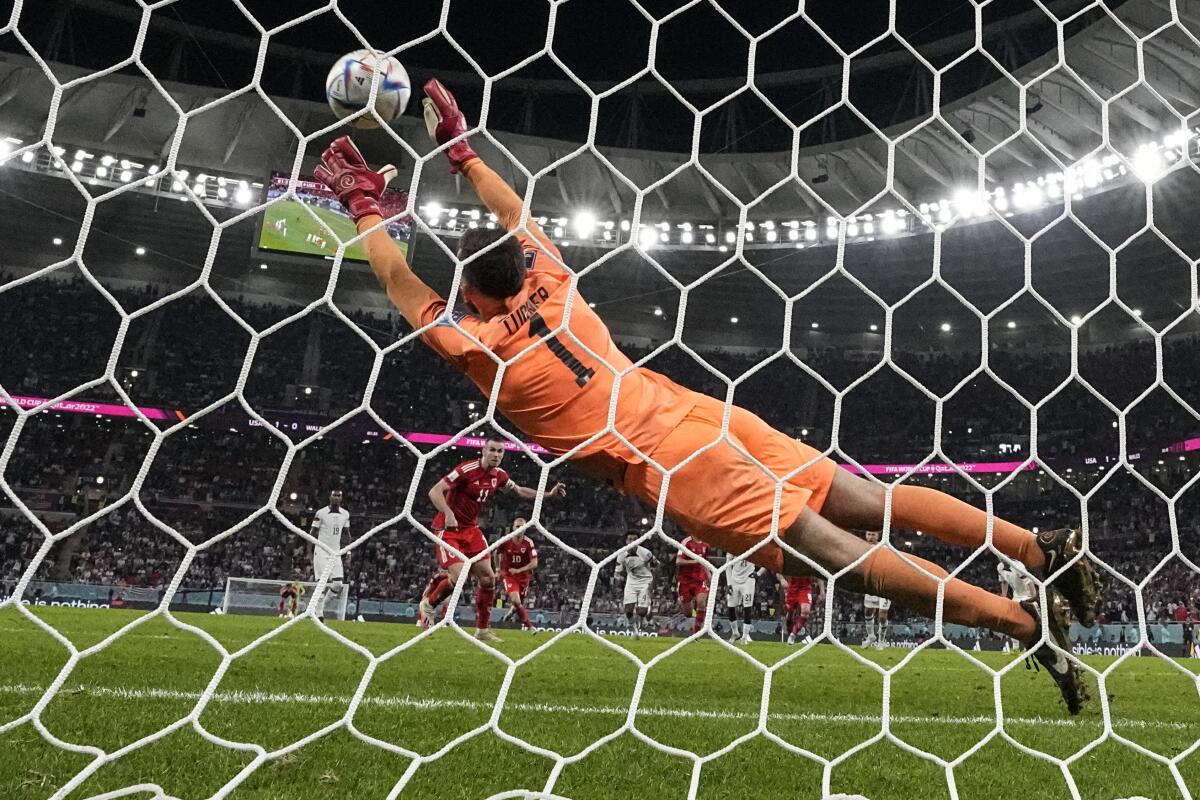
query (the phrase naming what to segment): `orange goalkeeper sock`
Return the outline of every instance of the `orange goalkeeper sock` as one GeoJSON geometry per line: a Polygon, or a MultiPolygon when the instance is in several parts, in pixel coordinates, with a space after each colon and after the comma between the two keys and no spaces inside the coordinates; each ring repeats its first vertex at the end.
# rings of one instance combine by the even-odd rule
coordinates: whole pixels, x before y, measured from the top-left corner
{"type": "MultiPolygon", "coordinates": [[[[945,622],[975,627],[982,626],[1025,642],[1033,638],[1037,629],[1037,621],[1016,602],[957,579],[946,582],[943,609],[945,622]]],[[[888,598],[906,605],[929,618],[934,617],[939,581],[920,571],[888,548],[880,548],[871,553],[856,571],[862,576],[868,593],[888,598]]],[[[944,578],[949,574],[936,564],[909,554],[908,559],[938,578],[944,578]]]]}
{"type": "MultiPolygon", "coordinates": [[[[901,484],[894,489],[892,504],[893,525],[900,528],[924,531],[943,541],[973,549],[978,548],[986,540],[987,516],[985,512],[951,496],[931,488],[901,484]]],[[[997,550],[1009,557],[1018,560],[1033,574],[1040,575],[1045,565],[1044,555],[1036,542],[1036,535],[1025,529],[993,516],[992,541],[997,550]]]]}

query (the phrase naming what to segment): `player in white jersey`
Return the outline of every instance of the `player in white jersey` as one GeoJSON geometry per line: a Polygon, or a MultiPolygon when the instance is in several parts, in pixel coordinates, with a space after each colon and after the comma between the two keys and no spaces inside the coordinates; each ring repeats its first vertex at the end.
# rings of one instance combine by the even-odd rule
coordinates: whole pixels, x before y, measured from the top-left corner
{"type": "MultiPolygon", "coordinates": [[[[997,569],[1000,585],[999,595],[1004,596],[1011,596],[1013,600],[1019,602],[1031,600],[1037,597],[1037,589],[1031,576],[1017,565],[1010,565],[1001,560],[998,564],[997,569]]],[[[1004,637],[1003,652],[1018,651],[1021,647],[1017,641],[1008,637],[1004,637]]]]}
{"type": "Polygon", "coordinates": [[[617,555],[614,581],[625,575],[623,603],[628,626],[633,638],[639,638],[643,626],[647,620],[650,608],[650,590],[653,580],[652,568],[659,563],[652,552],[643,546],[635,544],[640,535],[637,531],[630,531],[625,536],[626,547],[617,555]]]}
{"type": "MultiPolygon", "coordinates": [[[[335,489],[331,492],[328,505],[317,511],[312,521],[311,532],[321,546],[314,546],[312,553],[314,580],[318,582],[327,569],[329,570],[328,582],[323,597],[313,599],[318,604],[318,619],[323,620],[328,601],[331,596],[336,596],[340,599],[342,592],[347,590],[344,580],[344,566],[343,559],[338,553],[342,546],[343,538],[348,534],[350,515],[342,506],[342,490],[335,489]]],[[[340,617],[344,620],[344,609],[340,617]]]]}
{"type": "MultiPolygon", "coordinates": [[[[891,603],[890,599],[872,595],[864,595],[864,617],[867,630],[863,643],[863,647],[869,647],[874,646],[878,649],[884,649],[887,645],[887,637],[888,619],[891,603]]],[[[866,531],[865,540],[871,545],[880,542],[881,533],[877,531],[866,531]]]]}
{"type": "MultiPolygon", "coordinates": [[[[756,566],[746,558],[729,561],[725,574],[728,587],[727,606],[731,627],[730,641],[748,644],[752,642],[750,634],[756,587],[756,566]]],[[[736,559],[732,554],[727,559],[736,559]]]]}

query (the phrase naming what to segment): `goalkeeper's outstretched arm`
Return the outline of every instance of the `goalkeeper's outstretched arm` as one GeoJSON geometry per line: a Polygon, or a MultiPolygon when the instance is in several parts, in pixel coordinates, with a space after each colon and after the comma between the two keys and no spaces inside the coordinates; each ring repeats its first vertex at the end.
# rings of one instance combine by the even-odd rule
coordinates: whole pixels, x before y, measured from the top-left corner
{"type": "Polygon", "coordinates": [[[367,233],[363,240],[372,269],[393,304],[414,328],[421,328],[420,311],[430,303],[441,298],[412,271],[403,252],[391,238],[382,222],[380,198],[388,182],[396,173],[391,164],[376,170],[370,169],[358,149],[348,137],[343,136],[333,141],[325,151],[314,173],[335,194],[354,220],[360,233],[367,233]]]}
{"type": "MultiPolygon", "coordinates": [[[[515,230],[520,224],[524,208],[524,202],[507,183],[478,156],[464,136],[470,128],[452,93],[436,79],[430,79],[424,86],[423,112],[429,134],[438,145],[449,145],[445,152],[451,166],[451,172],[465,174],[479,198],[497,218],[500,224],[507,230],[515,230]]],[[[533,219],[529,217],[524,226],[529,235],[551,249],[554,245],[533,219]]]]}

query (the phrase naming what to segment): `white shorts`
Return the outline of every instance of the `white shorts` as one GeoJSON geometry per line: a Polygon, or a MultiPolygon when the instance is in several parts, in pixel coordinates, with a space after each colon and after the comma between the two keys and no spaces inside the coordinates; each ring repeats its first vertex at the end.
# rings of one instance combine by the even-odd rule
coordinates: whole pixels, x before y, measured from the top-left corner
{"type": "Polygon", "coordinates": [[[640,608],[648,608],[650,604],[650,582],[646,581],[636,582],[627,580],[625,584],[623,602],[626,605],[633,605],[640,608]]]}
{"type": "Polygon", "coordinates": [[[727,601],[728,607],[753,607],[755,596],[756,582],[754,578],[738,583],[730,583],[727,601]]]}
{"type": "Polygon", "coordinates": [[[890,599],[880,597],[871,595],[864,595],[864,608],[869,609],[877,609],[885,611],[889,610],[891,605],[890,599]]]}
{"type": "Polygon", "coordinates": [[[329,578],[329,582],[342,581],[344,577],[344,567],[342,559],[340,557],[329,555],[319,548],[315,548],[313,558],[314,580],[319,580],[328,565],[332,564],[329,578]]]}

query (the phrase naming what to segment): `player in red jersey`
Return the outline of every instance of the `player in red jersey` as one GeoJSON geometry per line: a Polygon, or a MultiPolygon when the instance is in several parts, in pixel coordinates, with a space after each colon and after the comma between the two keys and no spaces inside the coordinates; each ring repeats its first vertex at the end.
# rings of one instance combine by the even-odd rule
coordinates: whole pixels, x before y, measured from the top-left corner
{"type": "Polygon", "coordinates": [[[681,543],[683,550],[677,551],[675,562],[680,601],[685,613],[695,613],[693,628],[693,634],[704,626],[709,592],[709,571],[702,559],[706,559],[710,547],[708,543],[691,536],[686,536],[681,543]]]}
{"type": "Polygon", "coordinates": [[[496,549],[497,565],[510,605],[510,616],[513,611],[519,615],[524,630],[534,632],[534,627],[523,600],[534,571],[538,566],[538,554],[534,542],[521,530],[528,523],[524,518],[518,517],[513,521],[510,531],[518,531],[515,536],[504,541],[496,549]]]}
{"type": "MultiPolygon", "coordinates": [[[[500,466],[505,454],[505,440],[491,436],[485,441],[481,458],[461,463],[429,490],[429,498],[438,511],[432,523],[433,532],[441,541],[436,550],[439,567],[446,570],[446,577],[423,595],[418,609],[428,619],[433,619],[436,607],[452,590],[457,583],[465,560],[472,559],[485,551],[488,546],[482,531],[478,526],[478,515],[497,492],[514,494],[523,499],[534,499],[537,490],[517,485],[500,466]]],[[[495,576],[490,559],[477,559],[471,565],[471,574],[477,581],[476,604],[476,637],[482,641],[496,642],[500,639],[490,631],[490,611],[495,601],[495,576]]],[[[547,492],[548,498],[565,496],[565,487],[560,482],[547,492]]]]}
{"type": "Polygon", "coordinates": [[[806,645],[812,641],[807,631],[807,624],[813,601],[813,579],[809,577],[795,577],[785,578],[781,576],[780,581],[786,586],[785,601],[786,622],[788,633],[787,644],[795,644],[797,635],[800,631],[804,631],[804,637],[803,641],[806,645]]]}

